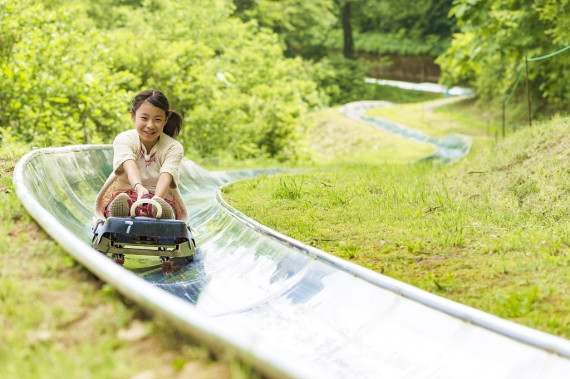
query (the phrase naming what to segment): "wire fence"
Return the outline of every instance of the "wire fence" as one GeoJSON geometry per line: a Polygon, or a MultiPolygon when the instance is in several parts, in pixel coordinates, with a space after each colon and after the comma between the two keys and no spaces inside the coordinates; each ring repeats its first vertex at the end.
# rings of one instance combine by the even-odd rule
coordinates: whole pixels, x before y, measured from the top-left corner
{"type": "Polygon", "coordinates": [[[506,106],[510,101],[514,94],[517,88],[524,73],[525,73],[526,90],[528,117],[528,122],[530,126],[532,122],[530,93],[528,73],[528,62],[534,62],[550,58],[570,50],[570,46],[568,46],[559,50],[546,55],[541,56],[532,58],[525,56],[524,60],[524,64],[521,68],[511,91],[507,95],[503,101],[502,106],[502,136],[505,137],[506,113],[506,106]]]}

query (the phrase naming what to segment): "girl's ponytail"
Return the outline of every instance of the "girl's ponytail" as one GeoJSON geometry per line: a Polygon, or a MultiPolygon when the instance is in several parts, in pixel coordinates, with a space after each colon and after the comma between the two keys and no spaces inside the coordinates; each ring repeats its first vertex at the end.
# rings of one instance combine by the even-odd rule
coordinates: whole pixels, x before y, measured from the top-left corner
{"type": "Polygon", "coordinates": [[[167,121],[165,126],[163,132],[173,138],[176,138],[179,134],[182,128],[183,124],[183,120],[182,116],[172,109],[167,112],[167,121]]]}

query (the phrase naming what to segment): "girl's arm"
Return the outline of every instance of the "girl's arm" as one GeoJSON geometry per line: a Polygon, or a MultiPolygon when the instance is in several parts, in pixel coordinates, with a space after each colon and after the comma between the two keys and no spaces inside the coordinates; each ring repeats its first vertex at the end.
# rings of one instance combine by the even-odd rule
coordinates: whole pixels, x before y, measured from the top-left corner
{"type": "Polygon", "coordinates": [[[139,171],[135,161],[133,160],[127,160],[123,163],[123,167],[126,173],[130,184],[134,187],[137,183],[141,183],[133,189],[137,192],[137,200],[141,199],[144,194],[149,194],[149,191],[143,186],[139,171]]]}
{"type": "MultiPolygon", "coordinates": [[[[135,190],[138,196],[137,200],[141,199],[144,194],[149,194],[149,191],[142,185],[141,180],[140,174],[137,166],[135,160],[128,160],[123,163],[123,167],[128,177],[129,183],[134,187],[137,183],[141,183],[136,186],[135,190]]],[[[171,174],[164,172],[160,174],[156,187],[155,196],[163,198],[167,195],[173,178],[171,174]]]]}
{"type": "MultiPolygon", "coordinates": [[[[162,198],[166,198],[165,197],[168,193],[173,178],[171,174],[166,172],[162,172],[160,175],[157,183],[155,192],[155,196],[162,198]]],[[[136,188],[140,187],[142,186],[136,186],[138,187],[136,188]]]]}

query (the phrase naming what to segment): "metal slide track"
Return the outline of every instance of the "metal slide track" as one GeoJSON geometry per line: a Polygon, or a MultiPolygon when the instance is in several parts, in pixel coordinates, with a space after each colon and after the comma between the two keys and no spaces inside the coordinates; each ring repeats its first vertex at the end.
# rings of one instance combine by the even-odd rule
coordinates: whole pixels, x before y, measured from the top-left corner
{"type": "Polygon", "coordinates": [[[94,199],[112,168],[112,146],[84,145],[36,150],[21,158],[14,173],[14,181],[19,198],[36,221],[81,264],[125,295],[143,306],[168,317],[176,327],[215,349],[230,349],[269,377],[326,378],[567,378],[570,372],[570,341],[515,324],[463,305],[447,300],[350,263],[286,237],[259,224],[231,208],[220,196],[219,188],[226,183],[255,175],[255,171],[211,173],[185,159],[181,168],[181,190],[190,215],[189,223],[197,230],[198,252],[193,263],[175,263],[173,273],[165,276],[158,262],[144,258],[127,260],[124,269],[90,247],[94,199]]]}

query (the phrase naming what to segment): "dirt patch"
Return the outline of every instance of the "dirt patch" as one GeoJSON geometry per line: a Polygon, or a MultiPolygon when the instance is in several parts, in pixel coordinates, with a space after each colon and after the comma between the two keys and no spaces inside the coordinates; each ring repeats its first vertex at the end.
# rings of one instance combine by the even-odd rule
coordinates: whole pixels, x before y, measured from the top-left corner
{"type": "Polygon", "coordinates": [[[9,237],[17,237],[23,234],[30,240],[36,240],[47,237],[41,228],[36,222],[32,222],[22,221],[24,219],[24,215],[18,212],[12,215],[12,220],[15,222],[12,228],[8,232],[9,237]]]}

